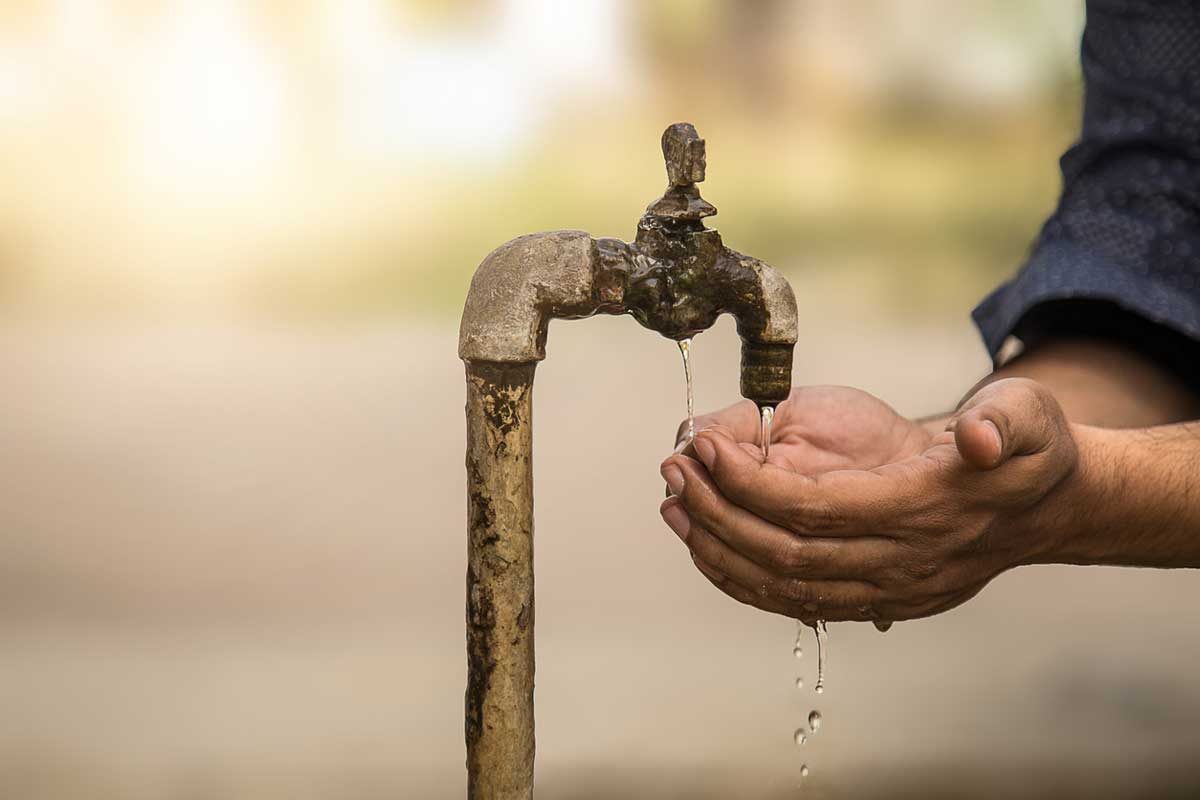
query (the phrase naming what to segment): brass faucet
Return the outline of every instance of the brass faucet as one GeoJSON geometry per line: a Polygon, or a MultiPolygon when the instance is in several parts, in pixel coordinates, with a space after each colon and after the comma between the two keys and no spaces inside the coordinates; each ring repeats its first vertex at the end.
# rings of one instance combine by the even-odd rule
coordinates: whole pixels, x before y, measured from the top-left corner
{"type": "Polygon", "coordinates": [[[473,277],[460,326],[459,355],[467,365],[468,564],[467,581],[468,686],[466,696],[468,798],[507,800],[532,797],[534,749],[533,712],[533,604],[532,387],[536,363],[544,358],[549,319],[628,313],[642,325],[678,341],[710,328],[722,312],[734,315],[742,345],[740,393],[762,406],[775,406],[790,393],[792,352],[798,336],[795,298],[787,281],[771,266],[725,247],[718,232],[702,223],[717,210],[698,193],[706,171],[705,143],[689,122],[668,126],[661,139],[669,187],[640,217],[634,242],[593,238],[583,231],[553,231],[517,237],[486,256],[473,277]]]}

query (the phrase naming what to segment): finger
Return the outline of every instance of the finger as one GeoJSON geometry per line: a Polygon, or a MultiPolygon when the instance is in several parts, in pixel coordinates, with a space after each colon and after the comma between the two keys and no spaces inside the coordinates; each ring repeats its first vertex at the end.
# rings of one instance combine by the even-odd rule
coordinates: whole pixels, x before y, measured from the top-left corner
{"type": "Polygon", "coordinates": [[[952,591],[931,595],[915,602],[882,602],[877,607],[883,619],[891,621],[909,620],[930,617],[943,613],[964,603],[974,597],[987,585],[988,581],[969,584],[952,591]]]}
{"type": "Polygon", "coordinates": [[[903,556],[891,540],[874,537],[815,537],[799,536],[725,500],[699,463],[682,457],[674,464],[668,464],[684,480],[678,497],[690,520],[720,539],[725,545],[769,573],[787,578],[844,580],[853,578],[869,583],[890,563],[903,556]]]}
{"type": "Polygon", "coordinates": [[[699,526],[689,524],[683,516],[681,525],[681,501],[673,497],[662,504],[663,517],[689,548],[696,567],[716,586],[733,598],[761,609],[794,617],[837,619],[867,619],[873,617],[872,604],[879,601],[879,590],[862,581],[816,581],[775,576],[727,547],[721,540],[699,526]]]}
{"type": "MultiPolygon", "coordinates": [[[[697,431],[715,425],[720,425],[728,429],[738,441],[758,442],[760,418],[757,405],[750,400],[744,400],[718,411],[695,417],[695,427],[697,431]]],[[[687,444],[688,420],[684,419],[678,427],[675,436],[676,452],[682,452],[681,448],[687,444]]]]}
{"type": "Polygon", "coordinates": [[[1046,388],[1028,379],[1013,378],[998,381],[984,387],[967,401],[952,422],[956,446],[965,461],[979,469],[988,470],[996,468],[1014,456],[1038,454],[1050,448],[1056,439],[1062,414],[1057,402],[1046,388]]]}
{"type": "Polygon", "coordinates": [[[887,537],[912,514],[927,507],[930,502],[929,470],[921,472],[919,461],[913,459],[873,470],[842,470],[809,476],[755,460],[718,429],[709,429],[699,433],[694,444],[697,455],[721,494],[734,504],[782,527],[805,536],[831,536],[836,537],[874,535],[887,537]]]}
{"type": "Polygon", "coordinates": [[[789,610],[784,604],[762,596],[732,581],[726,576],[705,563],[693,553],[693,562],[699,572],[714,586],[728,596],[737,601],[761,610],[788,616],[792,616],[789,610]]]}
{"type": "Polygon", "coordinates": [[[730,548],[720,539],[701,527],[693,526],[688,541],[696,561],[727,577],[728,581],[761,598],[784,604],[791,609],[814,613],[833,608],[863,608],[878,600],[878,590],[867,582],[851,580],[815,580],[774,575],[730,548]]]}

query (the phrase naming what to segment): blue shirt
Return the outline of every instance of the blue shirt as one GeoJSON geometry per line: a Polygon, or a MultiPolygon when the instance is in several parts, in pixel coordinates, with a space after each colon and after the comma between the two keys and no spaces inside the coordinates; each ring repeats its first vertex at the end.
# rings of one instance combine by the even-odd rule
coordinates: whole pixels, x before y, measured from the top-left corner
{"type": "Polygon", "coordinates": [[[1011,334],[1030,346],[1047,337],[1067,335],[1103,336],[1123,340],[1169,367],[1200,389],[1200,0],[1089,0],[1081,54],[1085,91],[1081,137],[1060,159],[1063,189],[1055,212],[1044,224],[1028,260],[1015,278],[998,288],[974,310],[973,317],[993,358],[1011,334]]]}

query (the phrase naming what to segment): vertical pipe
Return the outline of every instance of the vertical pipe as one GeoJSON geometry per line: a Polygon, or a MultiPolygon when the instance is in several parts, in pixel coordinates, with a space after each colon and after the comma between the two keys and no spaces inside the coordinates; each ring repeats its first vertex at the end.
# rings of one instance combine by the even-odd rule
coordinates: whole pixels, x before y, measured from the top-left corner
{"type": "Polygon", "coordinates": [[[534,636],[532,446],[532,387],[536,363],[466,362],[467,398],[468,547],[467,611],[468,681],[465,703],[465,732],[467,749],[468,797],[472,800],[528,800],[533,794],[534,742],[534,636]]]}

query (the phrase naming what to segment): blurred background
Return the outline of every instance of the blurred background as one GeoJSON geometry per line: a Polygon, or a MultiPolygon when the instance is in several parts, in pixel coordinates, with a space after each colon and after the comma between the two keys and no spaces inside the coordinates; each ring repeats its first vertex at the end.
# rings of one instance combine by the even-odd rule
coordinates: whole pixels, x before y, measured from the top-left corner
{"type": "MultiPolygon", "coordinates": [[[[947,409],[989,366],[968,318],[970,307],[1017,266],[1058,193],[1057,159],[1079,124],[1081,2],[1070,0],[314,0],[298,2],[7,0],[0,5],[0,711],[0,796],[16,798],[447,798],[463,796],[465,501],[462,367],[455,354],[457,318],[473,268],[494,247],[519,233],[566,227],[630,239],[640,212],[666,185],[658,139],[667,123],[691,120],[708,141],[707,197],[726,243],[784,270],[802,311],[796,380],[860,385],[913,416],[947,409]]],[[[736,605],[704,582],[655,512],[663,490],[657,473],[685,404],[676,347],[622,318],[555,324],[536,386],[539,796],[550,798],[795,797],[802,762],[807,796],[1195,796],[1200,697],[1195,575],[1107,569],[1029,568],[1004,576],[963,608],[880,635],[868,626],[833,625],[827,694],[797,692],[793,623],[736,605]],[[799,752],[790,736],[816,704],[826,721],[799,752]]],[[[707,410],[736,400],[737,340],[728,319],[696,340],[697,406],[707,410]]]]}

